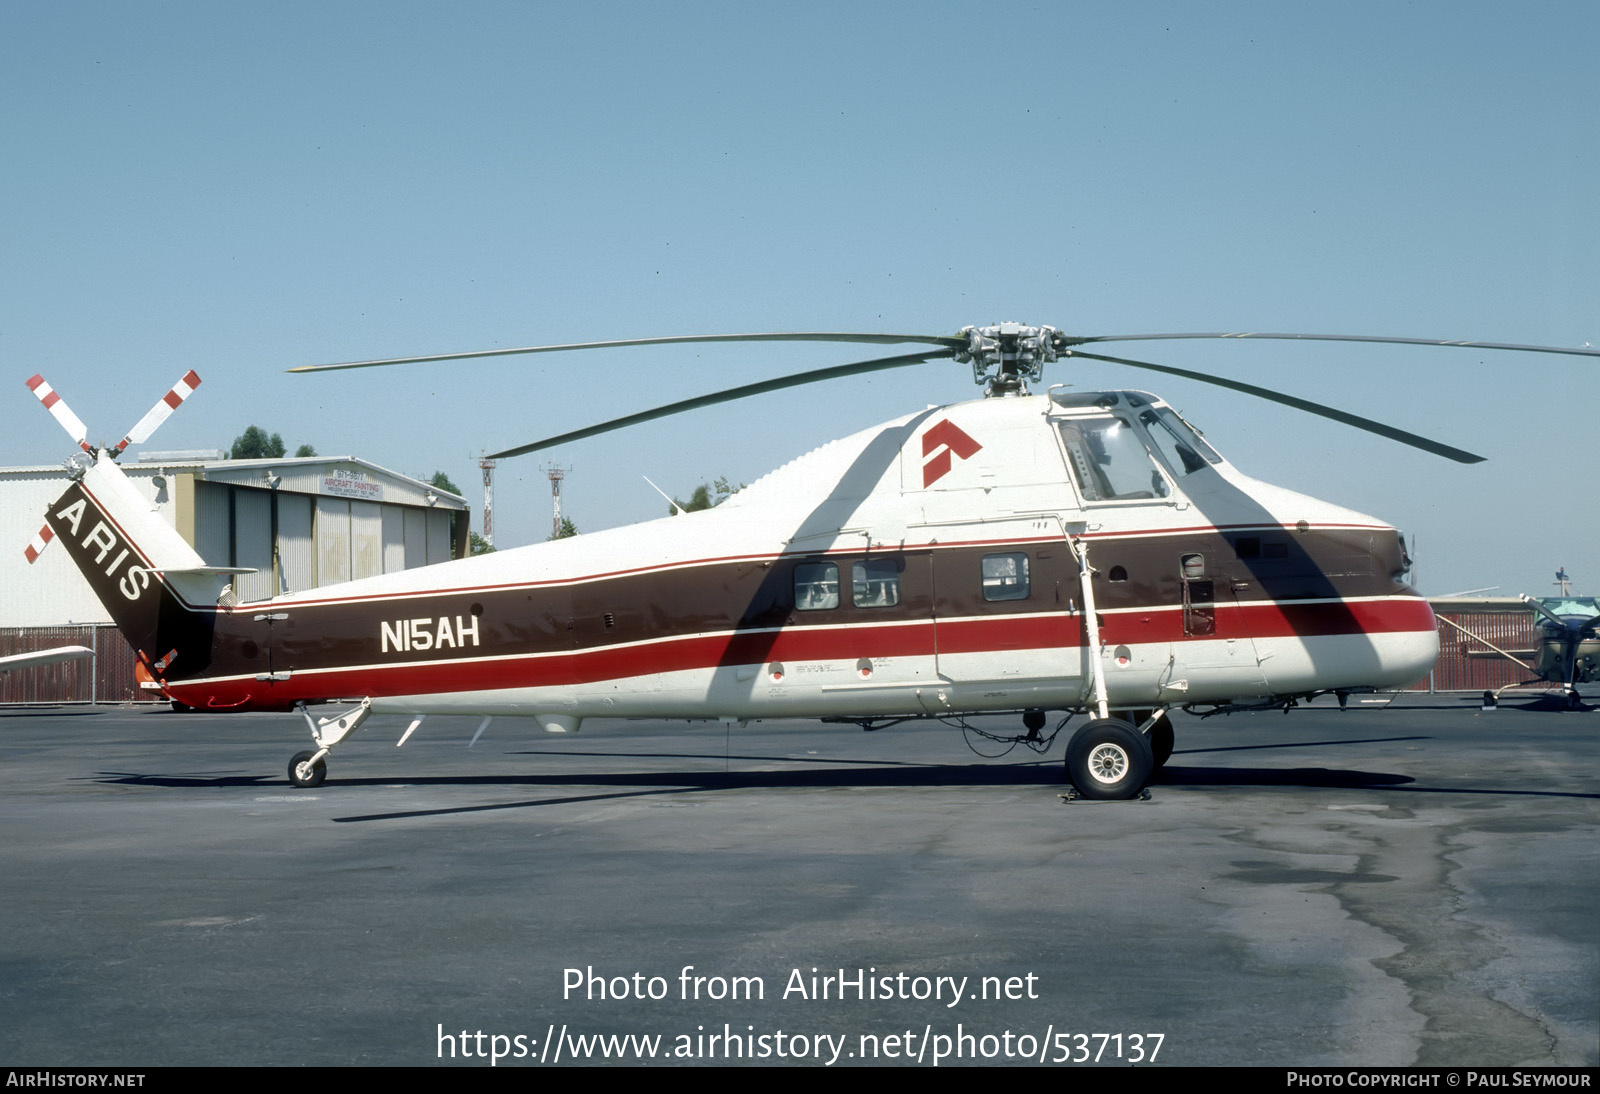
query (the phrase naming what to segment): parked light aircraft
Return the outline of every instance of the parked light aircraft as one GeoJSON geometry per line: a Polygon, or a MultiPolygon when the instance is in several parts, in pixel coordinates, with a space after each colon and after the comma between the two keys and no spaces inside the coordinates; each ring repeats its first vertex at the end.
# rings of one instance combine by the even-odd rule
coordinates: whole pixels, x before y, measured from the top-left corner
{"type": "Polygon", "coordinates": [[[1517,599],[1535,613],[1534,628],[1535,648],[1514,653],[1501,649],[1460,624],[1446,619],[1450,626],[1485,647],[1490,652],[1531,670],[1533,678],[1484,691],[1483,709],[1495,709],[1502,694],[1514,688],[1552,683],[1560,685],[1567,710],[1579,710],[1584,704],[1576,685],[1600,681],[1600,598],[1572,597],[1565,573],[1562,569],[1557,575],[1564,592],[1559,597],[1537,598],[1521,594],[1517,599]]]}
{"type": "MultiPolygon", "coordinates": [[[[1439,648],[1431,609],[1408,583],[1405,539],[1384,521],[1245,476],[1163,400],[1142,391],[1028,393],[1046,363],[1071,355],[1185,376],[1300,408],[1466,463],[1482,457],[1336,409],[1219,377],[1083,351],[1086,343],[1173,338],[1254,337],[1445,345],[1600,356],[1600,351],[1360,336],[1179,334],[1078,337],[1012,322],[948,335],[769,334],[647,339],[313,366],[304,371],[669,342],[810,340],[928,344],[919,351],[738,387],[497,454],[506,457],[684,410],[805,383],[948,357],[971,363],[985,399],[914,412],[823,446],[757,481],[713,510],[245,603],[233,598],[230,568],[211,566],[159,516],[114,463],[125,444],[148,437],[150,414],[118,447],[93,449],[81,424],[37,377],[29,383],[92,459],[48,512],[46,529],[60,538],[167,697],[197,710],[299,710],[316,744],[288,765],[295,785],[320,785],[329,753],[374,713],[408,715],[455,714],[528,717],[550,732],[575,732],[587,718],[713,719],[830,718],[873,727],[902,719],[1017,712],[1037,748],[1048,711],[1089,714],[1066,748],[1067,775],[1085,797],[1135,796],[1174,746],[1167,709],[1224,710],[1407,685],[1428,673],[1439,648]],[[313,721],[310,706],[354,702],[346,713],[313,721]]],[[[192,372],[152,411],[163,418],[200,381],[192,372]]]]}

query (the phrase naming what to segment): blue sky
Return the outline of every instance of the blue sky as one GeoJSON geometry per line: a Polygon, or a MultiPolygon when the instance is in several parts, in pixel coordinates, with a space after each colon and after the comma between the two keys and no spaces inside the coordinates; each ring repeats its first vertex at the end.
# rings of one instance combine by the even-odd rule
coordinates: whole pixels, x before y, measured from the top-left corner
{"type": "MultiPolygon", "coordinates": [[[[475,455],[730,384],[877,355],[836,345],[643,349],[307,376],[282,373],[295,364],[566,341],[757,330],[935,331],[1011,318],[1086,333],[1252,329],[1407,335],[1569,345],[1600,344],[1600,8],[1592,4],[812,4],[785,10],[734,4],[65,4],[0,6],[0,128],[7,168],[0,183],[0,352],[16,384],[0,405],[0,465],[53,462],[70,447],[21,382],[41,370],[101,438],[119,436],[177,376],[196,368],[205,384],[151,447],[224,447],[248,425],[423,476],[442,468],[479,504],[475,455]]],[[[1281,388],[1482,452],[1491,462],[1466,468],[1291,411],[1188,382],[1087,363],[1050,372],[1049,382],[1154,389],[1182,409],[1245,472],[1385,517],[1416,539],[1423,588],[1546,592],[1557,565],[1600,591],[1600,509],[1594,493],[1600,362],[1578,358],[1338,345],[1151,343],[1111,351],[1281,388]]],[[[701,412],[560,449],[567,510],[586,531],[662,515],[643,473],[680,495],[720,474],[745,482],[838,434],[976,393],[963,366],[937,363],[701,412]]],[[[549,489],[537,455],[502,464],[497,479],[497,539],[513,546],[547,534],[549,489]]]]}

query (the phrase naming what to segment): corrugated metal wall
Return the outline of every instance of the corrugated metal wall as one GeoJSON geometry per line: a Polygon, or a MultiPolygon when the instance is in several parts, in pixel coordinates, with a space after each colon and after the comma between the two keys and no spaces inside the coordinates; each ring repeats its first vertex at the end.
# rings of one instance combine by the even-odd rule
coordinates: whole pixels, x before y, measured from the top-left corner
{"type": "Polygon", "coordinates": [[[350,508],[351,579],[360,579],[383,574],[383,531],[382,508],[379,503],[353,500],[348,503],[350,508]]]}
{"type": "Polygon", "coordinates": [[[315,585],[315,559],[312,536],[312,498],[306,495],[280,494],[278,501],[278,542],[280,573],[280,593],[304,591],[315,585]]]}
{"type": "Polygon", "coordinates": [[[314,530],[316,549],[316,583],[318,587],[351,580],[350,501],[338,498],[317,497],[316,502],[314,530]]]}
{"type": "Polygon", "coordinates": [[[233,518],[234,530],[233,561],[227,565],[255,568],[257,573],[237,576],[234,582],[236,595],[242,600],[260,600],[275,595],[272,585],[273,511],[274,497],[270,491],[235,488],[233,492],[233,518]]]}
{"type": "Polygon", "coordinates": [[[194,488],[194,548],[207,563],[214,566],[232,566],[232,518],[230,513],[232,488],[226,484],[197,481],[194,488]]]}
{"type": "Polygon", "coordinates": [[[427,525],[427,560],[429,564],[451,560],[452,554],[452,512],[443,510],[430,510],[426,513],[427,525]]]}

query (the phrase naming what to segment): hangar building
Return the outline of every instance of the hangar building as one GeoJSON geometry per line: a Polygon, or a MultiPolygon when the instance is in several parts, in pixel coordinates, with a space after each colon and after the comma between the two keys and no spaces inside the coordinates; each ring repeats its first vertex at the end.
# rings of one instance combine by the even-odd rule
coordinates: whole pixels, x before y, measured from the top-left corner
{"type": "MultiPolygon", "coordinates": [[[[463,557],[467,551],[470,508],[463,498],[353,456],[229,460],[220,452],[146,452],[123,468],[132,482],[210,565],[255,568],[234,581],[239,600],[253,600],[463,557]]],[[[0,677],[0,702],[113,700],[138,697],[132,686],[132,657],[110,624],[110,618],[63,549],[47,547],[30,566],[24,551],[44,523],[46,511],[70,483],[67,466],[0,468],[0,655],[77,643],[96,649],[94,662],[74,662],[0,677]]]]}

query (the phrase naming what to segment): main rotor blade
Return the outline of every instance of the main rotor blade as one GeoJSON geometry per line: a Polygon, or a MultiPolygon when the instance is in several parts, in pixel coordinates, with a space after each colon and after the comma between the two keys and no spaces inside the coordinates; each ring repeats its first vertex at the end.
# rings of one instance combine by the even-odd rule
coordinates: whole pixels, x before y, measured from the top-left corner
{"type": "Polygon", "coordinates": [[[536,346],[303,366],[287,369],[291,373],[303,373],[405,364],[449,361],[526,354],[649,345],[696,343],[797,341],[843,342],[892,345],[913,342],[925,343],[947,347],[953,350],[966,347],[968,340],[962,336],[854,333],[850,332],[791,332],[662,337],[536,346]]]}
{"type": "Polygon", "coordinates": [[[497,459],[513,457],[687,411],[768,392],[854,375],[916,364],[937,358],[954,356],[954,350],[942,349],[824,368],[751,384],[685,400],[492,454],[486,458],[497,459]]]}
{"type": "Polygon", "coordinates": [[[1161,333],[1078,337],[1068,336],[1065,342],[1070,346],[1113,341],[1190,339],[1255,339],[1329,341],[1440,346],[1512,351],[1554,353],[1600,357],[1600,349],[1589,347],[1576,348],[1538,345],[1507,344],[1458,340],[1442,340],[1381,336],[1248,332],[1214,332],[1210,333],[1161,333]]]}
{"type": "Polygon", "coordinates": [[[1253,385],[1203,373],[1151,363],[1072,350],[1072,356],[1124,365],[1191,379],[1252,395],[1346,424],[1458,462],[1467,463],[1484,462],[1484,457],[1378,422],[1324,405],[1253,385]]]}

